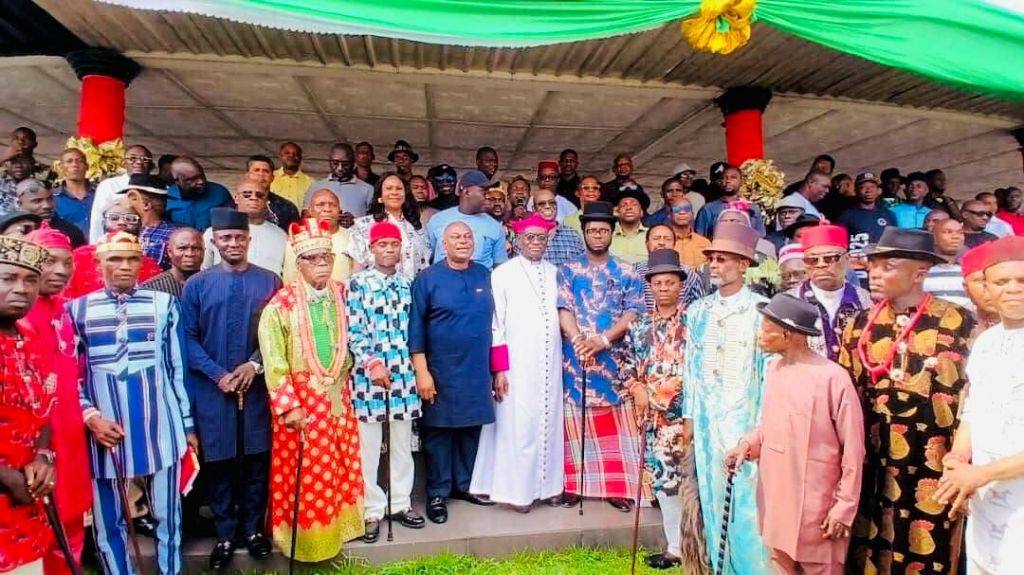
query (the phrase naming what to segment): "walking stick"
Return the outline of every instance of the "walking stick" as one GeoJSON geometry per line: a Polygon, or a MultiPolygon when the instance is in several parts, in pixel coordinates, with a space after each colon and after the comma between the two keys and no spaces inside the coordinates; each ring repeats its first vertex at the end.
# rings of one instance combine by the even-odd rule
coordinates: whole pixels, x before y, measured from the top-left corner
{"type": "Polygon", "coordinates": [[[127,478],[115,451],[116,447],[110,447],[109,454],[115,470],[115,478],[121,501],[122,511],[132,549],[131,558],[139,575],[143,574],[141,559],[141,553],[137,535],[134,527],[128,502],[127,487],[127,478]]]}
{"type": "Polygon", "coordinates": [[[383,423],[383,436],[384,448],[385,484],[387,497],[386,506],[387,521],[388,525],[387,541],[393,541],[392,495],[390,464],[391,449],[390,434],[390,390],[385,389],[385,420],[383,423]]]}
{"type": "MultiPolygon", "coordinates": [[[[647,445],[647,427],[650,416],[645,413],[644,417],[639,424],[641,436],[637,491],[635,505],[635,514],[632,538],[632,554],[631,575],[635,575],[636,571],[636,564],[639,540],[640,505],[641,501],[644,470],[645,466],[644,464],[647,445]]],[[[653,428],[653,420],[651,424],[653,428]]]]}
{"type": "Polygon", "coordinates": [[[69,569],[72,575],[81,575],[81,570],[77,563],[71,550],[69,542],[63,525],[60,520],[56,505],[51,496],[43,497],[44,510],[69,569]]]}
{"type": "Polygon", "coordinates": [[[293,575],[297,542],[297,537],[299,526],[299,509],[300,505],[302,470],[305,439],[304,429],[299,431],[300,432],[295,480],[295,488],[293,506],[291,539],[290,544],[291,549],[289,557],[288,571],[289,575],[293,575]]]}
{"type": "Polygon", "coordinates": [[[738,470],[734,470],[732,473],[728,473],[727,480],[724,507],[724,511],[720,539],[717,575],[721,575],[724,571],[724,562],[726,558],[728,542],[728,530],[732,515],[732,504],[733,490],[735,474],[738,470]]]}
{"type": "Polygon", "coordinates": [[[578,512],[581,517],[584,513],[584,503],[585,495],[584,491],[585,459],[585,444],[587,413],[587,368],[585,362],[581,362],[582,376],[581,375],[582,399],[582,411],[580,445],[581,461],[580,459],[578,488],[579,494],[579,510],[578,512]]]}

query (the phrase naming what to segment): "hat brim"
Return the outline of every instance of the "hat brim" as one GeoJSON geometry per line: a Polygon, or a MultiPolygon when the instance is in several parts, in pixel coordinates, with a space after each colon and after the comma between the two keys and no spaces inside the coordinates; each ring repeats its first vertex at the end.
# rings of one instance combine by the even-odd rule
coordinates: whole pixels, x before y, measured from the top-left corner
{"type": "Polygon", "coordinates": [[[612,215],[594,215],[586,216],[581,214],[579,218],[581,225],[590,222],[603,222],[613,224],[617,223],[618,219],[612,215]]]}
{"type": "Polygon", "coordinates": [[[127,186],[120,191],[121,195],[132,190],[138,190],[138,191],[161,196],[167,196],[168,194],[167,190],[163,189],[146,186],[127,186]]]}
{"type": "Polygon", "coordinates": [[[781,327],[809,336],[819,336],[823,333],[817,328],[798,325],[789,320],[784,319],[780,317],[767,308],[768,302],[761,302],[755,305],[760,313],[781,327]]]}
{"type": "Polygon", "coordinates": [[[678,275],[681,279],[685,279],[689,273],[681,267],[669,265],[660,265],[648,269],[644,276],[646,280],[650,280],[655,275],[665,274],[669,273],[678,275]]]}
{"type": "Polygon", "coordinates": [[[634,189],[635,190],[620,191],[615,198],[614,207],[617,208],[619,204],[623,199],[630,198],[636,199],[641,206],[643,212],[647,212],[651,203],[651,199],[647,194],[634,189]]]}
{"type": "Polygon", "coordinates": [[[709,247],[701,251],[706,256],[712,253],[725,253],[738,256],[747,259],[750,263],[750,267],[758,267],[759,263],[756,258],[756,251],[753,257],[749,254],[734,250],[722,247],[709,247]]]}
{"type": "Polygon", "coordinates": [[[899,258],[926,262],[935,264],[942,263],[946,263],[946,260],[934,253],[921,250],[913,250],[898,248],[893,248],[875,246],[867,246],[861,250],[867,258],[876,257],[899,258]]]}
{"type": "Polygon", "coordinates": [[[399,152],[403,152],[407,153],[410,157],[412,163],[416,163],[419,159],[419,155],[415,152],[411,150],[394,150],[389,153],[387,157],[388,161],[394,163],[394,158],[395,154],[399,152]]]}
{"type": "MultiPolygon", "coordinates": [[[[788,239],[792,239],[797,231],[802,228],[820,225],[821,221],[820,220],[812,222],[810,221],[796,222],[783,229],[783,233],[788,239]]],[[[784,209],[787,207],[779,208],[780,209],[784,209]]],[[[801,209],[800,207],[795,209],[801,209]]]]}

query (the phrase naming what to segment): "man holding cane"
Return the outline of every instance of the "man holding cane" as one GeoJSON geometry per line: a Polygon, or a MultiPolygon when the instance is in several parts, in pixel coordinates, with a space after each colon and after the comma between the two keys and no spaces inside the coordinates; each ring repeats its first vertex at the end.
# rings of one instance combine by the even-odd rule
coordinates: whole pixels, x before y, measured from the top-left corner
{"type": "Polygon", "coordinates": [[[369,246],[374,258],[374,266],[359,272],[350,279],[348,297],[350,347],[355,359],[353,371],[353,405],[358,419],[363,477],[366,488],[365,529],[364,542],[373,543],[379,539],[379,523],[384,518],[388,501],[397,511],[393,515],[403,526],[414,529],[422,528],[426,522],[411,506],[414,469],[412,454],[412,421],[421,415],[421,405],[408,345],[408,329],[411,300],[411,280],[395,271],[401,256],[401,232],[395,224],[383,220],[370,227],[369,246]],[[388,483],[383,491],[376,481],[381,452],[382,435],[387,435],[388,483]]]}

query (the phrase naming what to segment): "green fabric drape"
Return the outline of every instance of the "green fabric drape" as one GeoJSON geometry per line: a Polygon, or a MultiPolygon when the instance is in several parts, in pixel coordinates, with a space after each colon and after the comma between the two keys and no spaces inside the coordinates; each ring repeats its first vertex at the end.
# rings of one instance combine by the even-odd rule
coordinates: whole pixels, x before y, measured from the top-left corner
{"type": "MultiPolygon", "coordinates": [[[[700,9],[700,0],[103,0],[110,3],[137,8],[196,13],[276,28],[321,33],[365,34],[443,44],[482,46],[532,46],[603,38],[646,30],[689,17],[700,9]]],[[[796,36],[833,49],[974,91],[1024,100],[1024,10],[1021,0],[759,0],[754,18],[796,36]]]]}

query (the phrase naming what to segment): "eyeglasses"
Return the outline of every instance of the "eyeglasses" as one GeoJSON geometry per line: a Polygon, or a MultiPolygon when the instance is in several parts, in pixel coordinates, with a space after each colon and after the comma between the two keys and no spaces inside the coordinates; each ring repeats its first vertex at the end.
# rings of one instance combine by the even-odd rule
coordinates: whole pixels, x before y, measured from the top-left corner
{"type": "Polygon", "coordinates": [[[684,212],[688,213],[692,213],[693,210],[692,205],[677,205],[675,206],[671,206],[671,213],[680,213],[684,212]]]}
{"type": "Polygon", "coordinates": [[[806,271],[802,270],[797,271],[783,272],[781,274],[781,279],[784,281],[800,281],[805,280],[807,276],[806,271]]]}
{"type": "Polygon", "coordinates": [[[141,216],[134,214],[126,214],[110,213],[104,215],[104,219],[111,222],[122,221],[128,224],[138,224],[141,220],[141,216]]]}
{"type": "Polygon", "coordinates": [[[963,212],[972,214],[973,215],[984,218],[990,218],[993,216],[992,212],[971,210],[964,209],[963,212]]]}
{"type": "Polygon", "coordinates": [[[595,236],[600,236],[611,235],[612,230],[607,228],[595,228],[591,227],[586,229],[585,232],[586,235],[595,236]]]}
{"type": "Polygon", "coordinates": [[[546,201],[535,202],[535,207],[540,208],[557,207],[557,200],[548,200],[546,201]]]}
{"type": "Polygon", "coordinates": [[[835,253],[831,254],[826,254],[818,256],[805,256],[802,258],[805,265],[809,267],[816,267],[833,265],[839,261],[843,254],[841,253],[835,253]]]}
{"type": "Polygon", "coordinates": [[[590,185],[588,186],[582,186],[581,185],[580,190],[585,191],[600,191],[601,187],[598,185],[590,185]]]}
{"type": "Polygon", "coordinates": [[[268,193],[262,191],[248,190],[242,190],[239,194],[242,198],[247,199],[257,199],[262,200],[268,198],[268,193]]]}
{"type": "Polygon", "coordinates": [[[152,157],[146,156],[129,155],[125,158],[128,163],[133,164],[146,164],[152,162],[152,157]]]}
{"type": "Polygon", "coordinates": [[[302,255],[298,257],[311,265],[317,265],[334,262],[333,261],[335,257],[332,252],[325,253],[302,255]]]}
{"type": "Polygon", "coordinates": [[[547,243],[549,239],[548,235],[544,233],[526,233],[522,235],[524,239],[527,243],[534,242],[543,243],[547,243]]]}

